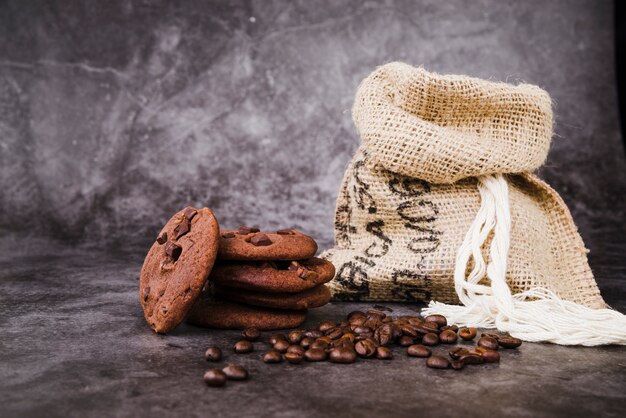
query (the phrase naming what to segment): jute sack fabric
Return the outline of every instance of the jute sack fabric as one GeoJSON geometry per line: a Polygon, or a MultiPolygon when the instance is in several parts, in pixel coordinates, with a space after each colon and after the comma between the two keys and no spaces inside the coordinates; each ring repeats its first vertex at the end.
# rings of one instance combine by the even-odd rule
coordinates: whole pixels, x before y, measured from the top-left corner
{"type": "MultiPolygon", "coordinates": [[[[436,74],[401,63],[390,63],[379,68],[363,81],[358,90],[352,112],[362,143],[346,171],[338,196],[335,221],[336,246],[322,255],[334,263],[337,273],[330,286],[335,300],[388,301],[436,301],[446,303],[459,303],[454,277],[457,254],[481,207],[478,183],[489,176],[503,177],[508,187],[510,226],[505,280],[513,294],[537,288],[546,289],[562,299],[592,308],[606,308],[588,264],[584,245],[566,205],[554,190],[531,173],[544,163],[551,142],[553,117],[550,97],[544,90],[529,84],[511,85],[462,76],[436,74]]],[[[482,244],[482,256],[489,264],[492,233],[482,244]]],[[[467,273],[475,266],[469,261],[467,273]]],[[[490,282],[485,275],[480,284],[490,282]]]]}

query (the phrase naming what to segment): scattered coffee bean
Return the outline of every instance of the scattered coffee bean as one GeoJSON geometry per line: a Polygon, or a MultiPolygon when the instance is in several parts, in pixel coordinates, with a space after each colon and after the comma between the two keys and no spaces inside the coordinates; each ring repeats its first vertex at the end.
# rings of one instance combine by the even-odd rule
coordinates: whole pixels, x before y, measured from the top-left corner
{"type": "Polygon", "coordinates": [[[460,359],[461,356],[468,353],[470,351],[463,347],[457,347],[449,351],[449,354],[452,359],[456,360],[460,359]]]}
{"type": "Polygon", "coordinates": [[[359,341],[355,345],[355,351],[360,357],[367,358],[371,357],[375,355],[377,350],[376,344],[372,341],[368,339],[359,341]]]}
{"type": "Polygon", "coordinates": [[[321,331],[317,330],[308,330],[304,332],[304,336],[306,337],[315,338],[313,339],[319,338],[323,336],[323,334],[321,331]]]}
{"type": "Polygon", "coordinates": [[[476,328],[461,328],[458,333],[459,336],[464,340],[468,341],[472,340],[476,337],[477,333],[477,332],[476,328]]]}
{"type": "Polygon", "coordinates": [[[465,353],[461,354],[458,360],[463,362],[466,364],[482,364],[484,361],[482,357],[483,356],[478,353],[474,352],[470,350],[465,353]]]}
{"type": "Polygon", "coordinates": [[[301,363],[304,357],[303,354],[294,352],[288,352],[284,354],[285,361],[286,359],[289,363],[296,364],[301,363]]]}
{"type": "Polygon", "coordinates": [[[288,333],[287,338],[288,341],[293,344],[298,344],[302,341],[303,337],[303,332],[299,330],[295,330],[288,333]]]}
{"type": "Polygon", "coordinates": [[[514,337],[506,336],[502,336],[504,337],[501,337],[497,340],[499,345],[504,348],[511,349],[516,348],[522,345],[522,340],[514,337]]]}
{"type": "Polygon", "coordinates": [[[287,349],[286,353],[296,353],[302,355],[304,355],[305,349],[299,345],[297,345],[293,344],[295,345],[290,345],[287,349]]]}
{"type": "Polygon", "coordinates": [[[331,362],[336,363],[340,363],[344,364],[353,363],[356,359],[356,352],[347,348],[339,347],[341,348],[335,348],[330,351],[329,356],[331,362]]]}
{"type": "Polygon", "coordinates": [[[459,328],[457,325],[446,325],[448,326],[441,327],[441,331],[450,330],[454,331],[455,333],[458,332],[459,328]]]}
{"type": "Polygon", "coordinates": [[[484,349],[481,353],[481,355],[485,363],[492,363],[499,362],[500,360],[500,356],[499,352],[492,350],[488,349],[484,349]]]}
{"type": "Polygon", "coordinates": [[[309,337],[305,337],[301,340],[300,344],[303,348],[307,349],[308,348],[313,344],[314,340],[313,338],[309,337]]]}
{"type": "Polygon", "coordinates": [[[251,233],[254,233],[259,232],[261,231],[257,228],[253,228],[245,226],[239,226],[237,230],[237,234],[242,235],[247,235],[251,233]]]}
{"type": "Polygon", "coordinates": [[[489,333],[483,332],[482,334],[481,332],[481,337],[488,337],[492,338],[496,340],[497,340],[501,337],[498,335],[493,333],[489,333]]]}
{"type": "Polygon", "coordinates": [[[318,329],[319,331],[324,333],[325,332],[336,327],[336,325],[334,322],[330,321],[324,321],[319,324],[318,329]]]}
{"type": "Polygon", "coordinates": [[[407,347],[414,344],[414,339],[408,336],[404,335],[398,339],[397,344],[403,347],[407,347]]]}
{"type": "Polygon", "coordinates": [[[448,330],[444,330],[439,336],[439,339],[442,343],[447,344],[453,344],[457,342],[458,337],[456,332],[455,332],[451,329],[446,329],[448,330]]]}
{"type": "Polygon", "coordinates": [[[174,239],[177,240],[181,237],[188,233],[190,230],[190,223],[187,219],[183,219],[175,228],[173,232],[174,232],[174,239]]]}
{"type": "Polygon", "coordinates": [[[178,260],[182,252],[182,247],[170,241],[168,241],[165,245],[165,253],[169,258],[175,262],[178,260]]]}
{"type": "Polygon", "coordinates": [[[351,311],[347,316],[348,321],[350,321],[355,318],[358,317],[366,318],[367,316],[364,312],[360,311],[351,311]]]}
{"type": "Polygon", "coordinates": [[[268,342],[272,345],[276,344],[279,340],[287,341],[287,336],[286,338],[284,334],[273,334],[269,336],[268,342]]]}
{"type": "Polygon", "coordinates": [[[220,387],[225,385],[227,377],[223,371],[219,369],[208,369],[204,374],[203,378],[205,383],[209,386],[216,387],[220,387]]]}
{"type": "Polygon", "coordinates": [[[416,338],[418,337],[418,333],[417,329],[414,325],[408,324],[400,326],[400,329],[403,335],[406,335],[412,338],[416,338]]]}
{"type": "Polygon", "coordinates": [[[495,339],[491,337],[481,336],[477,343],[478,346],[492,350],[498,350],[498,340],[495,339]]]}
{"type": "Polygon", "coordinates": [[[434,333],[426,333],[422,338],[422,344],[428,346],[433,346],[438,345],[440,341],[438,335],[434,333]]]}
{"type": "Polygon", "coordinates": [[[392,350],[387,347],[377,347],[376,350],[376,357],[377,359],[386,360],[391,360],[393,357],[392,350]]]}
{"type": "Polygon", "coordinates": [[[423,345],[419,344],[415,344],[410,346],[407,348],[407,355],[413,357],[420,357],[425,358],[431,356],[431,350],[427,347],[423,345]]]}
{"type": "Polygon", "coordinates": [[[290,345],[290,343],[286,340],[278,340],[273,346],[274,350],[275,350],[281,353],[285,353],[290,345]]]}
{"type": "Polygon", "coordinates": [[[432,333],[436,333],[436,334],[440,333],[440,330],[436,322],[424,322],[417,326],[417,331],[422,334],[432,333]]]}
{"type": "Polygon", "coordinates": [[[376,329],[374,333],[374,337],[380,346],[386,346],[392,341],[393,337],[393,329],[392,325],[388,324],[384,324],[376,329]]]}
{"type": "Polygon", "coordinates": [[[332,340],[340,338],[343,334],[342,330],[339,328],[333,328],[329,330],[327,330],[326,335],[327,336],[332,340]]]}
{"type": "Polygon", "coordinates": [[[219,347],[213,346],[211,346],[206,350],[205,355],[205,360],[208,361],[215,361],[213,362],[221,361],[222,357],[222,351],[219,347]]]}
{"type": "Polygon", "coordinates": [[[263,357],[263,361],[266,363],[280,363],[282,360],[282,356],[279,352],[275,350],[271,350],[271,351],[266,352],[263,357]]]}
{"type": "Polygon", "coordinates": [[[260,331],[254,328],[247,328],[242,331],[242,337],[245,339],[249,341],[256,341],[261,335],[260,331]]]}
{"type": "Polygon", "coordinates": [[[386,313],[380,310],[372,309],[371,309],[366,312],[367,317],[368,316],[376,316],[380,318],[381,319],[385,318],[387,316],[386,313]]]}
{"type": "Polygon", "coordinates": [[[447,325],[447,320],[443,315],[435,314],[434,315],[430,315],[424,318],[424,322],[433,322],[437,324],[439,328],[443,327],[447,325]]]}
{"type": "Polygon", "coordinates": [[[259,234],[254,235],[250,240],[251,243],[256,246],[268,246],[272,244],[271,240],[267,235],[262,233],[257,233],[259,234]]]}
{"type": "Polygon", "coordinates": [[[445,369],[449,367],[450,366],[450,362],[444,357],[436,355],[429,357],[426,361],[426,363],[427,367],[439,369],[445,369]]]}
{"type": "Polygon", "coordinates": [[[223,372],[229,380],[246,380],[248,377],[248,372],[243,366],[233,364],[229,364],[222,369],[223,372]]]}
{"type": "Polygon", "coordinates": [[[327,359],[328,355],[324,349],[316,348],[310,348],[304,352],[304,356],[307,361],[314,362],[323,361],[327,359]]]}
{"type": "Polygon", "coordinates": [[[463,361],[457,360],[452,360],[450,363],[452,369],[456,370],[460,370],[464,368],[465,364],[463,361]]]}
{"type": "Polygon", "coordinates": [[[234,351],[237,353],[248,353],[253,351],[253,346],[251,342],[247,340],[241,340],[237,342],[236,342],[234,346],[234,351]]]}
{"type": "Polygon", "coordinates": [[[168,237],[167,232],[163,232],[162,234],[158,236],[156,240],[159,245],[161,245],[167,242],[168,241],[168,237]]]}

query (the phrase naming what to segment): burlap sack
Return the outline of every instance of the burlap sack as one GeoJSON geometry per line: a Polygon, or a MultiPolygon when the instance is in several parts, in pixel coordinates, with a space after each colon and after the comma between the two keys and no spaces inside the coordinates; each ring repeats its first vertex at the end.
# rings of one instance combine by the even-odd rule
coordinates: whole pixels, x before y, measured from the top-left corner
{"type": "MultiPolygon", "coordinates": [[[[562,298],[593,308],[606,307],[587,262],[586,250],[568,209],[555,191],[531,173],[545,161],[552,135],[552,113],[550,96],[534,85],[497,83],[463,76],[434,74],[402,63],[390,63],[379,68],[363,81],[358,90],[352,112],[362,143],[346,171],[338,196],[335,223],[336,247],[321,255],[336,265],[336,276],[331,285],[334,299],[341,300],[382,301],[436,301],[458,303],[453,280],[456,253],[478,210],[480,201],[476,177],[487,174],[508,174],[512,224],[507,279],[514,294],[535,286],[550,289],[562,298]]],[[[483,248],[484,260],[489,260],[488,243],[483,248]]]]}

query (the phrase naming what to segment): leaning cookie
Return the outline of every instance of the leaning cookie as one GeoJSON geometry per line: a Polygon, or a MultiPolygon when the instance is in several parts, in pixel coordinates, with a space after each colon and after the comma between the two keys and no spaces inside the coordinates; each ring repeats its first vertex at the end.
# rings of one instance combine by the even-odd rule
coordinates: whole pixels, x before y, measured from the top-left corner
{"type": "Polygon", "coordinates": [[[273,262],[219,263],[214,266],[209,279],[214,284],[242,289],[273,293],[299,293],[330,281],[334,277],[335,271],[333,264],[328,261],[317,258],[307,260],[288,262],[273,262]]]}
{"type": "Polygon", "coordinates": [[[315,308],[325,305],[330,301],[331,295],[329,288],[324,285],[320,285],[300,293],[291,294],[283,293],[268,293],[218,286],[213,287],[215,294],[219,299],[242,303],[249,305],[278,309],[284,309],[299,310],[315,308]]]}
{"type": "Polygon", "coordinates": [[[187,318],[187,322],[194,325],[211,328],[228,329],[237,329],[254,328],[260,330],[268,330],[293,328],[300,326],[306,319],[306,310],[284,310],[254,307],[226,301],[200,298],[196,302],[191,309],[187,318]]]}
{"type": "Polygon", "coordinates": [[[312,258],[318,249],[316,242],[310,237],[295,230],[281,230],[274,232],[260,232],[258,228],[240,227],[236,230],[222,230],[219,246],[218,258],[222,260],[250,261],[269,260],[298,260],[312,258]]]}
{"type": "Polygon", "coordinates": [[[198,296],[215,261],[219,242],[219,225],[210,209],[204,208],[199,210],[189,207],[174,215],[163,228],[146,256],[140,275],[140,301],[146,321],[153,330],[159,333],[166,333],[174,329],[184,318],[198,296]]]}

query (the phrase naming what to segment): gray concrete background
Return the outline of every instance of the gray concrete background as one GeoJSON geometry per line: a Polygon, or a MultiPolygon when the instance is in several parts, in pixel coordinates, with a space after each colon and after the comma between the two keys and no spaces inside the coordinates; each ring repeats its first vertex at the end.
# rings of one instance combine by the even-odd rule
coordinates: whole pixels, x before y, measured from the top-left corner
{"type": "Polygon", "coordinates": [[[296,226],[318,238],[322,248],[332,245],[332,222],[335,198],[344,169],[359,142],[349,112],[358,82],[379,65],[396,59],[442,73],[460,73],[492,79],[535,83],[549,91],[555,101],[556,131],[549,161],[540,174],[564,196],[591,251],[610,251],[614,243],[593,237],[607,228],[623,227],[626,166],[619,131],[614,83],[611,1],[366,1],[79,1],[0,1],[0,228],[49,235],[74,242],[147,244],[171,213],[188,204],[211,206],[223,225],[253,224],[265,227],[296,226]]]}

